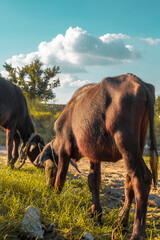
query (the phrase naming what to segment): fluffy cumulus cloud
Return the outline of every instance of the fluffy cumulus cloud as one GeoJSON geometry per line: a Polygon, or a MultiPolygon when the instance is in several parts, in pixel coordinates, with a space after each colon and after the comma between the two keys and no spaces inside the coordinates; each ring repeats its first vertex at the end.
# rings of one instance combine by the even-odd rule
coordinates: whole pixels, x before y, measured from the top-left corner
{"type": "MultiPolygon", "coordinates": [[[[49,42],[41,42],[38,47],[38,51],[34,52],[24,55],[25,54],[16,55],[6,61],[7,63],[11,63],[13,67],[21,67],[25,65],[38,58],[43,62],[45,66],[51,66],[56,65],[60,66],[60,69],[63,74],[67,74],[68,80],[68,84],[73,85],[81,85],[82,80],[78,79],[73,79],[70,74],[74,75],[78,73],[82,73],[87,72],[87,66],[95,66],[93,65],[101,66],[114,64],[132,61],[132,60],[140,57],[140,55],[133,46],[131,46],[125,42],[129,41],[129,36],[120,33],[118,34],[110,34],[108,33],[103,36],[94,36],[88,33],[82,29],[78,27],[74,28],[70,27],[66,32],[65,35],[59,34],[49,42]]],[[[66,80],[62,81],[65,85],[66,80]]]]}
{"type": "Polygon", "coordinates": [[[160,44],[160,39],[146,38],[140,38],[140,40],[142,40],[146,42],[150,45],[156,45],[160,44]]]}
{"type": "Polygon", "coordinates": [[[123,39],[128,39],[129,37],[125,35],[121,34],[107,34],[103,36],[99,37],[93,36],[89,34],[85,31],[78,27],[74,29],[70,27],[66,32],[64,36],[60,34],[50,42],[43,42],[38,46],[39,51],[42,61],[46,64],[52,64],[56,62],[61,66],[64,72],[68,70],[69,72],[73,71],[75,72],[79,71],[81,72],[85,70],[83,66],[96,65],[104,65],[113,64],[118,62],[129,61],[136,57],[139,57],[139,55],[134,48],[128,48],[124,43],[123,39]]]}

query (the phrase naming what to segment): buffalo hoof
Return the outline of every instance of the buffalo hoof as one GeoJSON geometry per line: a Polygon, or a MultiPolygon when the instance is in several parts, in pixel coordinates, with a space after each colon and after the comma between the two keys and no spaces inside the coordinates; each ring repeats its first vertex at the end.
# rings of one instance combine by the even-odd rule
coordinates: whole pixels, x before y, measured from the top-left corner
{"type": "Polygon", "coordinates": [[[122,226],[118,223],[112,232],[112,239],[111,237],[112,240],[117,238],[116,235],[117,232],[122,231],[122,234],[129,233],[131,233],[131,231],[130,231],[122,225],[122,226]]]}
{"type": "Polygon", "coordinates": [[[102,215],[102,210],[101,209],[99,210],[95,210],[95,206],[94,203],[91,207],[91,217],[95,219],[95,220],[98,224],[102,225],[102,219],[101,221],[102,215]]]}
{"type": "Polygon", "coordinates": [[[117,226],[122,226],[123,228],[127,228],[128,226],[128,217],[122,216],[120,217],[118,217],[118,221],[117,226]]]}

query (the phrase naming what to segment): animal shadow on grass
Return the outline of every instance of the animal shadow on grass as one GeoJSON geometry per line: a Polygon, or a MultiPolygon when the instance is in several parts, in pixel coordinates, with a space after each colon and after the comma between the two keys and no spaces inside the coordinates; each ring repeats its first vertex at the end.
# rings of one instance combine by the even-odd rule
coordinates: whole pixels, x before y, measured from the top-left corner
{"type": "Polygon", "coordinates": [[[125,183],[124,176],[115,174],[116,173],[110,173],[110,176],[105,176],[104,181],[102,178],[102,183],[100,192],[100,196],[102,205],[102,207],[105,207],[109,209],[116,208],[118,208],[122,206],[125,198],[125,183]],[[111,176],[113,177],[110,177],[111,176]]]}
{"type": "MultiPolygon", "coordinates": [[[[124,191],[125,183],[124,178],[119,175],[118,176],[116,180],[115,178],[110,180],[107,175],[104,180],[102,178],[102,183],[100,189],[100,196],[102,208],[103,207],[110,209],[114,208],[118,208],[122,206],[125,198],[124,191]]],[[[87,180],[86,176],[81,177],[81,175],[77,174],[77,175],[70,173],[68,173],[68,177],[72,180],[81,180],[82,178],[87,180]]],[[[76,186],[82,188],[82,184],[79,182],[76,186]]]]}

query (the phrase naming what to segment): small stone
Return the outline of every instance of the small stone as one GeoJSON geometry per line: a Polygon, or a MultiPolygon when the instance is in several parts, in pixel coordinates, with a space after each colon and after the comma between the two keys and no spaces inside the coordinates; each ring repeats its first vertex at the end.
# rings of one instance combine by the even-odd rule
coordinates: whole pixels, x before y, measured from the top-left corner
{"type": "Polygon", "coordinates": [[[90,233],[86,232],[83,234],[83,238],[90,240],[94,240],[94,238],[90,233]]]}
{"type": "Polygon", "coordinates": [[[26,210],[24,217],[22,222],[21,231],[28,234],[29,237],[34,237],[39,239],[43,239],[44,235],[44,231],[42,230],[42,226],[40,222],[40,212],[37,208],[33,206],[29,206],[26,210]]]}

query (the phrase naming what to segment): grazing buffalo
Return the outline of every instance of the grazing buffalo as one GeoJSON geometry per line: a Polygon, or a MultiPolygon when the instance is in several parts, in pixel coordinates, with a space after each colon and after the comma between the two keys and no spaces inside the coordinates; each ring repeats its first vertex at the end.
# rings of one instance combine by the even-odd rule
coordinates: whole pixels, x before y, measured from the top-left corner
{"type": "Polygon", "coordinates": [[[56,134],[55,140],[45,147],[41,154],[36,158],[34,165],[45,164],[48,175],[47,181],[54,185],[56,189],[60,191],[64,185],[70,160],[78,161],[82,157],[86,157],[90,159],[90,171],[88,177],[88,182],[90,190],[92,194],[92,205],[91,209],[93,215],[97,214],[100,221],[102,209],[100,204],[99,193],[101,179],[101,161],[115,162],[123,158],[127,172],[125,188],[125,203],[119,215],[119,221],[125,226],[128,224],[129,212],[133,198],[135,198],[136,205],[134,225],[131,240],[143,239],[145,232],[145,226],[148,197],[151,185],[152,177],[156,187],[157,177],[157,167],[158,157],[157,153],[153,127],[154,109],[154,104],[155,98],[153,86],[144,82],[134,75],[130,74],[126,74],[118,76],[105,78],[100,83],[94,84],[89,84],[77,90],[69,102],[66,106],[57,120],[54,127],[56,134]],[[142,155],[144,147],[148,123],[150,127],[150,141],[151,163],[152,175],[144,161],[142,155]]]}
{"type": "Polygon", "coordinates": [[[18,147],[20,143],[20,140],[22,140],[21,154],[25,159],[26,154],[29,158],[32,163],[36,158],[40,152],[39,148],[38,143],[44,145],[44,142],[40,135],[35,132],[34,126],[29,115],[26,100],[19,87],[8,81],[3,78],[0,78],[0,127],[4,129],[6,132],[7,159],[7,165],[11,164],[13,169],[14,165],[19,155],[18,152],[18,147]]]}

